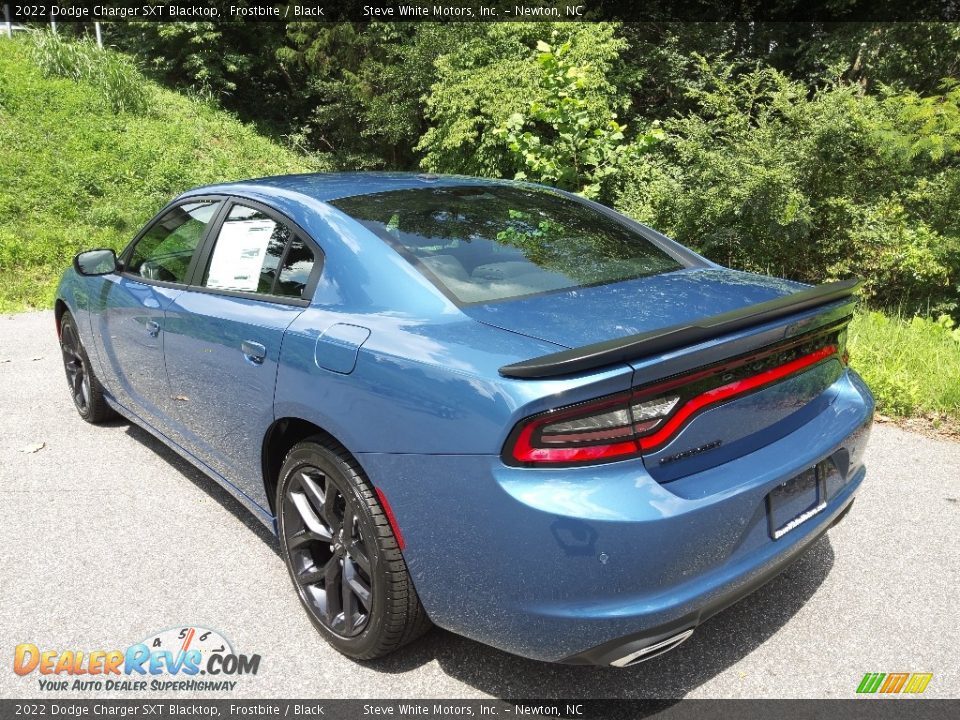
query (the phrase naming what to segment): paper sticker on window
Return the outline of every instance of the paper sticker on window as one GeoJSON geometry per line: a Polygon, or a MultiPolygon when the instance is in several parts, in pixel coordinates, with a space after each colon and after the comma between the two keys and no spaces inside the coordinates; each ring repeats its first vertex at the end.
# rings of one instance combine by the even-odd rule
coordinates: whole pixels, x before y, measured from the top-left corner
{"type": "Polygon", "coordinates": [[[254,292],[258,290],[264,258],[267,248],[277,224],[269,219],[255,218],[257,219],[231,220],[224,223],[219,234],[210,264],[206,286],[212,288],[254,292]]]}

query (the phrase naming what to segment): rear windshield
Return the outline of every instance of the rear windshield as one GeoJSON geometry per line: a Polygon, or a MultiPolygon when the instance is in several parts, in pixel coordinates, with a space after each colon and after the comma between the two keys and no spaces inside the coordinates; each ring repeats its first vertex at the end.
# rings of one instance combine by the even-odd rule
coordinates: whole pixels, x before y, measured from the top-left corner
{"type": "Polygon", "coordinates": [[[565,289],[614,282],[678,270],[683,265],[634,230],[580,203],[546,190],[503,186],[460,186],[404,190],[343,198],[331,203],[392,245],[441,288],[461,303],[488,302],[565,289]]]}

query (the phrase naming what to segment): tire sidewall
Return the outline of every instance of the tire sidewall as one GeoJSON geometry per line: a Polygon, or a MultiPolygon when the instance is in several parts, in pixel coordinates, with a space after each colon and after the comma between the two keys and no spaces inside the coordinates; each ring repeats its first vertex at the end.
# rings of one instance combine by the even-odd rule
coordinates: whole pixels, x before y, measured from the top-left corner
{"type": "Polygon", "coordinates": [[[298,597],[312,623],[325,638],[341,652],[349,656],[362,657],[377,645],[379,636],[382,629],[387,602],[387,582],[384,576],[382,539],[357,485],[363,482],[350,467],[328,448],[313,442],[305,442],[295,447],[287,456],[281,470],[275,505],[277,512],[278,540],[283,560],[298,597]],[[319,619],[297,583],[284,540],[284,525],[285,497],[288,486],[297,471],[308,465],[317,468],[326,475],[329,483],[331,477],[348,502],[353,504],[368,551],[371,555],[371,606],[367,625],[359,635],[351,637],[341,636],[324,625],[319,619]]]}
{"type": "MultiPolygon", "coordinates": [[[[77,403],[72,390],[69,386],[69,378],[67,378],[69,388],[71,392],[71,398],[78,413],[83,419],[89,421],[93,408],[94,379],[92,375],[89,359],[85,350],[76,322],[71,313],[65,312],[61,319],[61,325],[60,340],[61,352],[64,345],[63,338],[65,329],[69,327],[72,334],[76,339],[77,347],[77,351],[81,358],[83,365],[83,370],[90,385],[90,399],[85,408],[81,408],[77,403]]],[[[66,367],[64,371],[66,374],[66,367]]]]}

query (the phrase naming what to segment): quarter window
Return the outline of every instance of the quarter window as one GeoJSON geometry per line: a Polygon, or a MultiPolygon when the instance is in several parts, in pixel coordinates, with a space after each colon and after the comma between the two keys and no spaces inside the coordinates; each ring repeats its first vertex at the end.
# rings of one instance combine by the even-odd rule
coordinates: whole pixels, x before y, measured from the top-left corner
{"type": "Polygon", "coordinates": [[[275,294],[290,297],[302,298],[316,261],[314,253],[302,239],[295,237],[291,242],[276,284],[275,294]]]}
{"type": "Polygon", "coordinates": [[[212,219],[218,206],[218,201],[203,201],[180,205],[172,209],[155,222],[137,243],[127,264],[126,271],[146,279],[180,283],[185,281],[191,260],[207,227],[212,219]]]}

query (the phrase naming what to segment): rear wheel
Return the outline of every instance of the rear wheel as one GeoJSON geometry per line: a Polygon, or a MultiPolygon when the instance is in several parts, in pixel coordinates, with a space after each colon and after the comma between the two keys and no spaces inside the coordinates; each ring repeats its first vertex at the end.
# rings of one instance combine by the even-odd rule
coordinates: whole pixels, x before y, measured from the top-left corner
{"type": "Polygon", "coordinates": [[[60,341],[64,367],[70,392],[78,412],[83,419],[91,423],[99,423],[114,417],[115,413],[105,401],[103,388],[93,372],[89,359],[81,342],[74,318],[67,312],[62,316],[60,326],[61,330],[60,341]]]}
{"type": "Polygon", "coordinates": [[[288,454],[281,471],[276,502],[282,555],[301,601],[316,628],[341,653],[361,660],[384,656],[423,634],[431,625],[416,594],[394,534],[374,491],[353,458],[342,447],[321,438],[312,438],[296,445],[288,454]]]}

